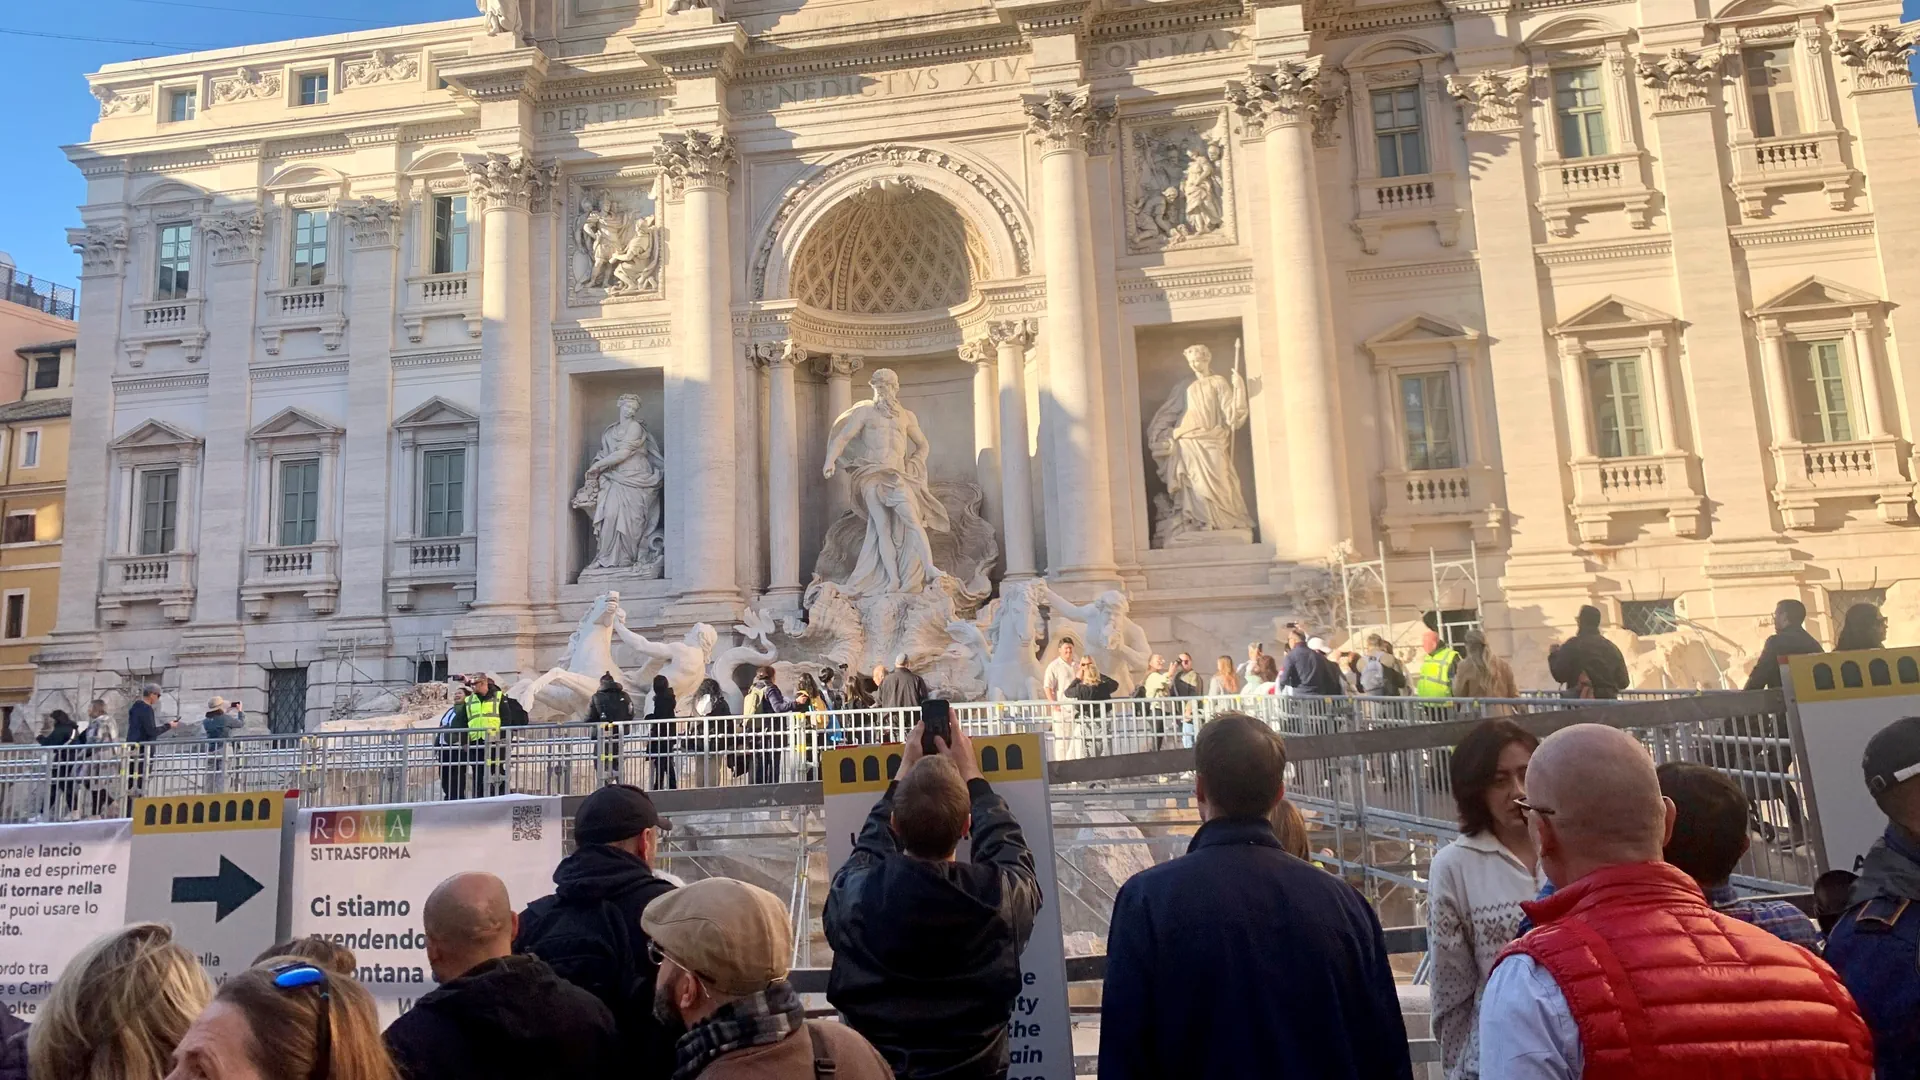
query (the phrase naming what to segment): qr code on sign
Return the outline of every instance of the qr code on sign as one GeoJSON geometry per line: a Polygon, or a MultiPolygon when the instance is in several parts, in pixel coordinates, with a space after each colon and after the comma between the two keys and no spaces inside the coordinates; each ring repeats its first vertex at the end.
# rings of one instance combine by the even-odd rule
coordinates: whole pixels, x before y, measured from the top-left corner
{"type": "Polygon", "coordinates": [[[540,805],[514,806],[512,812],[512,842],[535,841],[541,840],[545,806],[540,805]]]}

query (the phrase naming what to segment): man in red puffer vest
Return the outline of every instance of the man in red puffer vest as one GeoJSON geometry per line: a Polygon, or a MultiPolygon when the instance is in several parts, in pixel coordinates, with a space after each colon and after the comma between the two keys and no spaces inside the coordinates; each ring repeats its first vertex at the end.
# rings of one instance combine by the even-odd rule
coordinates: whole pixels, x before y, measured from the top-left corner
{"type": "Polygon", "coordinates": [[[1804,949],[1714,910],[1689,876],[1660,860],[1675,818],[1674,804],[1662,797],[1652,760],[1636,739],[1612,727],[1582,723],[1544,739],[1530,761],[1522,799],[1544,871],[1558,890],[1545,900],[1522,905],[1536,926],[1497,959],[1480,1005],[1481,1080],[1872,1080],[1871,1038],[1853,1001],[1830,967],[1804,949]]]}

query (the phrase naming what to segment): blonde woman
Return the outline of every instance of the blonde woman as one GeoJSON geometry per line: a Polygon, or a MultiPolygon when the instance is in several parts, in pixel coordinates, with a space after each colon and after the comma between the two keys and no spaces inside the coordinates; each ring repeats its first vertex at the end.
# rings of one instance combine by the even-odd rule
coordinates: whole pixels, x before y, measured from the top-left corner
{"type": "Polygon", "coordinates": [[[1239,694],[1241,684],[1230,656],[1222,655],[1217,658],[1215,673],[1210,677],[1207,692],[1208,696],[1229,696],[1239,694]]]}
{"type": "Polygon", "coordinates": [[[353,978],[339,975],[295,957],[278,957],[230,977],[178,1044],[169,1080],[397,1080],[398,1075],[386,1048],[372,998],[353,978]]]}
{"type": "Polygon", "coordinates": [[[97,940],[70,961],[29,1030],[28,1043],[32,1080],[159,1080],[168,1074],[174,1050],[215,991],[194,955],[173,940],[168,927],[152,923],[135,923],[97,940]]]}
{"type": "MultiPolygon", "coordinates": [[[[1461,657],[1455,669],[1452,684],[1453,696],[1467,698],[1516,699],[1519,695],[1516,678],[1509,664],[1492,651],[1482,631],[1476,629],[1466,633],[1461,657]]],[[[1511,706],[1490,706],[1483,715],[1490,717],[1510,715],[1513,710],[1511,706]]]]}

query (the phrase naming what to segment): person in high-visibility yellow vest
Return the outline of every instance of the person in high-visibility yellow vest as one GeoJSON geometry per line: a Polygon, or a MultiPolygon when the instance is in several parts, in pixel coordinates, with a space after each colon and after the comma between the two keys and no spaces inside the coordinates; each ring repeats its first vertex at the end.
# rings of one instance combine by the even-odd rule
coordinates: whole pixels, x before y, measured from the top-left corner
{"type": "Polygon", "coordinates": [[[1419,697],[1452,697],[1452,681],[1459,658],[1458,652],[1443,642],[1437,632],[1429,630],[1423,635],[1423,644],[1426,654],[1420,664],[1415,682],[1415,695],[1419,697]]]}
{"type": "Polygon", "coordinates": [[[502,723],[502,707],[505,695],[489,676],[483,674],[474,678],[472,691],[461,701],[451,726],[465,731],[473,773],[472,789],[475,798],[504,793],[504,749],[487,744],[499,742],[502,723]]]}

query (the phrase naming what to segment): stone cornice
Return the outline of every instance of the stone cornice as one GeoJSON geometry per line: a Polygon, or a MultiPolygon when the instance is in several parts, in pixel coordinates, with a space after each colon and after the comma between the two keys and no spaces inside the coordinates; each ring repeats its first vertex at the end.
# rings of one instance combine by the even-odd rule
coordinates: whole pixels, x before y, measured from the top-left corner
{"type": "Polygon", "coordinates": [[[1672,239],[1668,237],[1655,239],[1604,240],[1592,243],[1536,245],[1536,255],[1540,262],[1548,266],[1567,265],[1635,258],[1666,258],[1672,254],[1672,239]]]}
{"type": "Polygon", "coordinates": [[[1001,14],[1017,24],[1025,37],[1039,37],[1081,32],[1087,27],[1095,6],[1087,0],[999,0],[995,7],[1001,14]]]}
{"type": "Polygon", "coordinates": [[[1215,26],[1250,25],[1246,9],[1239,3],[1227,4],[1210,3],[1203,5],[1152,5],[1145,8],[1127,9],[1099,15],[1088,28],[1086,37],[1091,41],[1102,43],[1118,40],[1185,32],[1215,26]]]}
{"type": "Polygon", "coordinates": [[[922,66],[985,58],[1026,52],[1026,45],[1004,27],[994,26],[907,40],[869,41],[800,50],[785,50],[773,55],[748,55],[733,72],[735,82],[783,80],[845,70],[883,70],[891,67],[922,66]]]}
{"type": "Polygon", "coordinates": [[[708,77],[729,78],[745,55],[749,41],[746,31],[737,24],[728,22],[705,27],[650,30],[630,35],[629,39],[636,51],[660,66],[674,80],[708,77]]]}
{"type": "Polygon", "coordinates": [[[535,48],[520,48],[508,51],[448,58],[437,65],[437,74],[452,86],[477,101],[535,100],[547,78],[548,59],[545,53],[535,48]]]}
{"type": "Polygon", "coordinates": [[[1475,257],[1467,257],[1431,262],[1406,263],[1390,266],[1357,268],[1346,271],[1349,283],[1358,284],[1457,274],[1477,273],[1479,265],[1475,257]]]}
{"type": "Polygon", "coordinates": [[[668,318],[597,323],[591,326],[555,328],[552,334],[556,349],[562,356],[585,355],[612,352],[625,352],[668,347],[672,345],[671,322],[668,318]]]}
{"type": "Polygon", "coordinates": [[[1117,284],[1122,304],[1193,300],[1251,294],[1253,290],[1253,270],[1250,263],[1230,266],[1188,270],[1165,270],[1139,271],[1121,276],[1117,284]]]}
{"type": "Polygon", "coordinates": [[[1792,223],[1777,225],[1736,227],[1730,231],[1736,245],[1745,248],[1783,244],[1870,238],[1875,235],[1876,225],[1872,218],[1858,218],[1844,221],[1825,223],[1792,223]]]}

